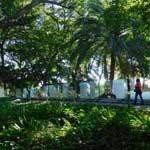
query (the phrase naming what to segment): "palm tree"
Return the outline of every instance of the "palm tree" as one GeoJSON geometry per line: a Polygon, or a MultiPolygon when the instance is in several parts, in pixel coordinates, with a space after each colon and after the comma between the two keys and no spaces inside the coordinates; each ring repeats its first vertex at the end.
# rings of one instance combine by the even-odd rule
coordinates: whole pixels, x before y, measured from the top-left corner
{"type": "Polygon", "coordinates": [[[80,16],[77,20],[74,28],[75,29],[73,36],[69,42],[72,46],[72,52],[71,59],[74,63],[75,73],[80,68],[80,64],[85,62],[89,63],[91,58],[98,54],[99,56],[98,62],[100,60],[103,72],[104,72],[105,78],[111,81],[111,84],[114,79],[116,67],[119,68],[120,73],[123,77],[128,79],[133,74],[133,70],[131,61],[133,57],[134,51],[135,46],[129,44],[132,39],[131,36],[135,39],[133,31],[135,30],[134,23],[136,19],[133,12],[131,12],[130,7],[130,3],[128,3],[128,0],[123,1],[119,0],[115,0],[111,2],[107,3],[101,3],[97,0],[87,1],[86,8],[84,16],[80,16]],[[108,74],[109,71],[109,76],[108,74]]]}
{"type": "Polygon", "coordinates": [[[121,36],[125,31],[124,29],[128,28],[129,24],[127,20],[127,16],[120,8],[119,4],[114,5],[114,2],[109,5],[108,4],[106,8],[104,4],[105,3],[101,3],[98,1],[94,0],[92,1],[88,1],[87,6],[87,8],[84,16],[79,18],[76,22],[75,27],[76,27],[76,31],[70,41],[70,43],[75,45],[75,49],[73,50],[71,59],[75,60],[78,56],[77,63],[77,69],[81,63],[82,62],[86,60],[88,60],[96,54],[100,55],[99,59],[103,57],[103,68],[105,73],[105,77],[108,78],[107,72],[108,68],[108,65],[110,65],[110,73],[109,78],[111,81],[114,79],[114,75],[116,63],[117,60],[121,65],[121,56],[119,55],[125,55],[124,51],[122,50],[123,48],[123,39],[121,36]],[[107,58],[110,58],[111,62],[107,62],[107,58]]]}

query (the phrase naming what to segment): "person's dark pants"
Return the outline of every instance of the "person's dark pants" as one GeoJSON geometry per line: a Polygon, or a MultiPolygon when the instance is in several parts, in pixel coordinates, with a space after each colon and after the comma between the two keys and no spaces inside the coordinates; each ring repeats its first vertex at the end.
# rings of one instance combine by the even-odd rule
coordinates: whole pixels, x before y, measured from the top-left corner
{"type": "Polygon", "coordinates": [[[141,104],[145,104],[144,103],[142,96],[142,92],[137,92],[135,93],[135,97],[134,104],[138,103],[137,102],[137,100],[138,94],[141,100],[141,104]]]}

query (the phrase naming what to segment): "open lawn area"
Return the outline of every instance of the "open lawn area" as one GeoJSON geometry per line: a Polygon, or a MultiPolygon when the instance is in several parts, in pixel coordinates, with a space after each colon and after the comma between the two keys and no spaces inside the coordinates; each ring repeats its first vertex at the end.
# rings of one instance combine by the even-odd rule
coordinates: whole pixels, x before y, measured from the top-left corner
{"type": "Polygon", "coordinates": [[[0,101],[0,149],[5,150],[78,150],[76,149],[85,150],[97,150],[101,149],[108,150],[150,150],[150,111],[146,110],[137,110],[133,108],[129,109],[125,107],[111,106],[102,106],[98,104],[86,103],[76,103],[54,102],[40,102],[27,104],[23,104],[19,105],[11,102],[12,101],[0,101]]]}

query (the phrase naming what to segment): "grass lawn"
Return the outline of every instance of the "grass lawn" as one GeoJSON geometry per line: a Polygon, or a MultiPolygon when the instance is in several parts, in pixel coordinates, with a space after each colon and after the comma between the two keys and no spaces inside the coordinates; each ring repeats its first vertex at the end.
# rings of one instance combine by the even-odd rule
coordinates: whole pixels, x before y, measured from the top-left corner
{"type": "Polygon", "coordinates": [[[15,104],[10,101],[4,101],[0,100],[0,149],[3,150],[150,150],[150,112],[145,110],[135,110],[134,108],[130,109],[124,107],[110,106],[102,106],[97,104],[81,103],[50,102],[41,102],[26,104],[20,104],[22,105],[15,104]]]}

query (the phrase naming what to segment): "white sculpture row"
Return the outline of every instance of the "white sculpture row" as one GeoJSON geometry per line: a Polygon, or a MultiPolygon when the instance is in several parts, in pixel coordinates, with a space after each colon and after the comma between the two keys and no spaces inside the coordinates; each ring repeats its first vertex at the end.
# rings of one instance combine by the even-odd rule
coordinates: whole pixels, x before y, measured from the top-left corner
{"type": "MultiPolygon", "coordinates": [[[[54,97],[65,98],[74,97],[74,91],[71,89],[70,88],[68,84],[63,84],[63,86],[62,87],[58,85],[59,86],[53,85],[48,85],[44,86],[41,90],[39,87],[32,87],[30,90],[30,97],[32,98],[41,97],[54,97]]],[[[80,98],[94,98],[98,97],[98,83],[93,81],[89,81],[91,82],[81,82],[80,85],[80,98]]],[[[122,80],[124,79],[120,80],[114,80],[113,82],[112,93],[116,95],[117,99],[125,99],[127,95],[127,85],[126,80],[122,80]]],[[[150,99],[150,81],[149,79],[147,80],[142,80],[143,83],[144,81],[144,88],[143,95],[142,93],[144,99],[150,99]]],[[[20,90],[22,89],[16,89],[16,97],[20,97],[27,98],[29,95],[29,93],[27,89],[23,89],[23,91],[20,90]]],[[[134,87],[135,79],[131,79],[130,82],[131,92],[130,90],[131,99],[135,99],[134,98],[135,93],[133,91],[134,87]]],[[[0,97],[4,97],[4,89],[2,88],[0,88],[0,97]]]]}
{"type": "MultiPolygon", "coordinates": [[[[63,84],[63,86],[62,87],[58,85],[47,85],[43,86],[43,88],[36,87],[32,87],[30,90],[30,96],[31,98],[40,97],[60,97],[58,98],[62,97],[67,98],[76,96],[74,95],[75,91],[70,88],[68,84],[63,84]]],[[[90,83],[85,82],[81,82],[80,85],[80,98],[94,98],[98,97],[98,84],[95,82],[88,82],[90,83]]],[[[22,94],[21,89],[16,89],[16,97],[22,97],[24,98],[28,97],[29,93],[27,89],[23,89],[23,93],[22,94]]]]}

